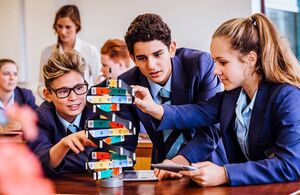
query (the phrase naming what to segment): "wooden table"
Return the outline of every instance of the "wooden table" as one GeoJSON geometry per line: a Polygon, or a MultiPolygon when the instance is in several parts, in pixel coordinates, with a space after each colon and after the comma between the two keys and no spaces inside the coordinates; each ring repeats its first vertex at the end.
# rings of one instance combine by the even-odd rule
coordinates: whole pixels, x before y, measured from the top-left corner
{"type": "Polygon", "coordinates": [[[114,188],[100,188],[100,181],[96,181],[92,180],[91,176],[87,175],[67,175],[53,180],[56,188],[56,193],[63,194],[88,194],[127,195],[144,194],[148,195],[157,194],[182,194],[186,195],[199,194],[209,195],[213,194],[222,195],[228,194],[232,195],[237,194],[247,194],[251,195],[268,194],[289,194],[296,191],[300,189],[300,180],[296,182],[280,183],[276,184],[260,185],[237,187],[222,186],[218,187],[209,187],[203,188],[186,178],[178,180],[166,180],[154,182],[124,182],[124,187],[114,188]]]}

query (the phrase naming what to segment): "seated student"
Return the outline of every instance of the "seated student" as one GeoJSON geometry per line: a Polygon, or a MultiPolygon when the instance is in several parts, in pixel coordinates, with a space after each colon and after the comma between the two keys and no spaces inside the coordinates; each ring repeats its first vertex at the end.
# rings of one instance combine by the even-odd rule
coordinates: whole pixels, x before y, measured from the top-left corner
{"type": "MultiPolygon", "coordinates": [[[[189,145],[175,157],[171,161],[167,160],[163,163],[172,163],[191,164],[199,169],[181,172],[202,186],[215,186],[227,183],[234,186],[291,181],[298,179],[300,174],[300,113],[299,109],[300,105],[300,67],[290,48],[278,34],[274,26],[267,17],[262,14],[255,14],[247,18],[238,18],[229,20],[221,25],[212,36],[211,53],[216,65],[214,73],[219,76],[226,90],[205,102],[193,105],[183,105],[179,106],[155,104],[146,88],[136,87],[137,97],[134,103],[142,110],[161,120],[158,130],[174,128],[189,128],[220,123],[221,133],[229,163],[221,166],[217,165],[213,162],[209,162],[197,155],[201,148],[209,143],[200,142],[189,145]]],[[[168,172],[155,170],[160,179],[168,177],[179,176],[168,172]]]]}
{"type": "Polygon", "coordinates": [[[13,122],[9,122],[7,118],[5,113],[7,108],[11,107],[14,103],[18,103],[20,105],[26,104],[35,110],[37,106],[35,103],[35,98],[32,93],[32,91],[24,88],[17,87],[18,79],[18,66],[13,60],[9,59],[0,59],[0,131],[20,130],[21,126],[13,122]]]}
{"type": "Polygon", "coordinates": [[[104,78],[109,79],[107,78],[117,79],[117,77],[131,68],[132,68],[130,56],[125,42],[123,40],[119,39],[108,39],[104,44],[101,49],[100,51],[101,55],[101,60],[102,66],[101,70],[104,78]]]}
{"type": "MultiPolygon", "coordinates": [[[[161,103],[178,105],[182,104],[195,103],[206,100],[215,95],[216,92],[220,91],[220,83],[217,77],[213,73],[214,64],[209,54],[205,52],[192,49],[182,48],[176,50],[176,44],[171,38],[171,31],[168,26],[159,15],[153,14],[143,14],[136,17],[130,25],[125,36],[125,40],[132,59],[137,66],[121,75],[119,78],[129,85],[141,85],[150,89],[152,96],[157,103],[161,103]]],[[[165,131],[157,131],[155,126],[156,120],[149,115],[144,113],[137,106],[133,105],[122,109],[122,114],[134,123],[136,127],[142,122],[153,144],[152,161],[154,163],[162,162],[166,158],[172,158],[186,143],[190,141],[196,132],[195,128],[186,129],[182,128],[171,128],[165,131]]],[[[203,150],[203,156],[210,158],[207,154],[211,154],[210,150],[215,150],[217,143],[210,139],[211,145],[208,146],[207,150],[203,150]]],[[[205,134],[210,134],[216,127],[212,126],[211,128],[200,128],[204,130],[199,132],[204,140],[209,137],[205,134]]],[[[137,136],[129,141],[129,145],[135,149],[137,141],[137,136]]]]}
{"type": "Polygon", "coordinates": [[[31,146],[35,154],[40,158],[43,168],[48,176],[53,176],[58,174],[74,172],[83,172],[85,169],[85,162],[92,147],[85,147],[91,145],[95,145],[91,141],[85,138],[85,134],[83,130],[86,119],[93,115],[92,111],[86,107],[86,94],[88,90],[88,85],[84,79],[84,70],[85,62],[78,52],[73,51],[62,53],[53,53],[48,62],[43,68],[43,73],[46,87],[44,90],[46,101],[41,104],[37,110],[38,116],[39,137],[31,146]]]}

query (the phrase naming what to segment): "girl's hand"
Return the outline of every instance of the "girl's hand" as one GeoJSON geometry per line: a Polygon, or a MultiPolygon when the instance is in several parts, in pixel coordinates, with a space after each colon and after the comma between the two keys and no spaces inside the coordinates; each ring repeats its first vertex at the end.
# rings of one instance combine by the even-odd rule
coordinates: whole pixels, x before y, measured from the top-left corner
{"type": "MultiPolygon", "coordinates": [[[[155,176],[159,179],[157,180],[161,180],[169,178],[182,178],[182,175],[178,173],[168,171],[155,168],[154,171],[155,176]]],[[[175,165],[176,163],[171,160],[170,160],[167,159],[163,161],[163,164],[175,165]]]]}
{"type": "Polygon", "coordinates": [[[216,186],[227,183],[228,181],[226,173],[225,168],[208,161],[204,161],[206,162],[201,162],[193,164],[191,165],[198,168],[197,170],[193,171],[181,171],[179,172],[183,175],[188,176],[194,181],[203,187],[212,186],[216,186]]]}

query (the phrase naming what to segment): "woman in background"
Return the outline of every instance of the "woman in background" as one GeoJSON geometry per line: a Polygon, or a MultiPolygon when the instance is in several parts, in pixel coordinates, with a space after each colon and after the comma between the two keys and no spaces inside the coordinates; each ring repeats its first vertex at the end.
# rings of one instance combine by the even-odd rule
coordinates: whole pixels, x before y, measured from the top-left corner
{"type": "Polygon", "coordinates": [[[104,79],[112,78],[113,79],[117,79],[117,77],[128,70],[133,67],[132,66],[130,56],[126,44],[123,40],[119,39],[110,39],[105,42],[100,51],[101,55],[102,71],[104,79]]]}
{"type": "Polygon", "coordinates": [[[53,28],[57,34],[58,38],[57,43],[49,46],[44,49],[41,56],[40,71],[38,93],[43,98],[43,91],[44,87],[43,83],[42,70],[43,67],[47,62],[49,58],[53,52],[64,52],[72,50],[76,51],[82,55],[86,61],[84,76],[85,79],[91,87],[95,83],[101,72],[100,57],[96,47],[82,41],[78,38],[77,34],[81,29],[81,25],[80,14],[78,8],[74,5],[65,5],[57,11],[53,25],[53,28]]]}
{"type": "Polygon", "coordinates": [[[35,103],[35,99],[31,91],[27,89],[18,87],[17,85],[18,81],[18,66],[13,60],[9,59],[0,59],[0,130],[4,131],[15,130],[20,130],[21,127],[15,123],[7,120],[6,114],[6,110],[11,106],[17,103],[20,105],[26,104],[35,110],[38,107],[35,103]]]}

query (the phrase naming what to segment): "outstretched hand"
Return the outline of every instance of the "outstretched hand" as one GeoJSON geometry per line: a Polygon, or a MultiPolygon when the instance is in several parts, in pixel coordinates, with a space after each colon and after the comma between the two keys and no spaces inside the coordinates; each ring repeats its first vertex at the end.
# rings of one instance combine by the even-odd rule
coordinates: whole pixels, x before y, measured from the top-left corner
{"type": "Polygon", "coordinates": [[[85,137],[85,133],[83,130],[75,133],[73,133],[63,138],[62,141],[64,144],[66,146],[72,150],[74,152],[78,154],[79,153],[84,151],[84,146],[92,146],[96,147],[96,145],[90,140],[85,137]]]}
{"type": "Polygon", "coordinates": [[[163,107],[159,104],[155,103],[148,89],[144,87],[136,85],[131,86],[133,87],[135,94],[135,99],[134,104],[138,106],[137,107],[145,113],[149,114],[155,118],[160,120],[162,118],[164,111],[163,107]]]}

